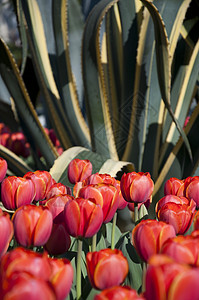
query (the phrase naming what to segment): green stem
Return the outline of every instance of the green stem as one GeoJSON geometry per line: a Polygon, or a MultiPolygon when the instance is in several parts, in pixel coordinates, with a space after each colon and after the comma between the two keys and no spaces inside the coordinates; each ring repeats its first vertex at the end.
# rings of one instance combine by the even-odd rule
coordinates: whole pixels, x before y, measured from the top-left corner
{"type": "Polygon", "coordinates": [[[77,300],[80,300],[81,298],[81,262],[82,246],[82,240],[78,239],[78,247],[77,258],[76,277],[76,292],[77,300]]]}
{"type": "Polygon", "coordinates": [[[145,292],[145,278],[146,274],[147,264],[146,262],[143,262],[143,268],[142,283],[142,292],[145,292]]]}
{"type": "Polygon", "coordinates": [[[92,252],[96,251],[96,247],[97,237],[97,232],[92,238],[92,252]]]}
{"type": "Polygon", "coordinates": [[[116,248],[114,247],[115,243],[115,231],[117,216],[117,211],[114,215],[112,225],[111,241],[111,249],[112,249],[116,248]]]}
{"type": "Polygon", "coordinates": [[[136,223],[139,219],[138,214],[138,203],[134,203],[134,219],[135,225],[136,223]]]}

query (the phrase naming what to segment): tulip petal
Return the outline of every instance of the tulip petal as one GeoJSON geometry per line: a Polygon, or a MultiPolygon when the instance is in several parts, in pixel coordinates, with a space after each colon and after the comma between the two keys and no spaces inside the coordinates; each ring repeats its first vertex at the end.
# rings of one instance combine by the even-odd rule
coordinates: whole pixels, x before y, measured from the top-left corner
{"type": "Polygon", "coordinates": [[[41,246],[45,244],[48,240],[50,236],[52,229],[53,222],[53,218],[51,212],[46,208],[40,216],[40,218],[39,218],[35,228],[33,240],[33,245],[36,246],[41,246]]]}

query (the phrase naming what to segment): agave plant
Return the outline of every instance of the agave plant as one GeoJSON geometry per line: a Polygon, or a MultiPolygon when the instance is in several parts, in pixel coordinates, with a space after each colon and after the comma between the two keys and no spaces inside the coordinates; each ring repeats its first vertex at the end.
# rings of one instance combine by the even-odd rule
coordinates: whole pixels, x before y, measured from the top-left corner
{"type": "MultiPolygon", "coordinates": [[[[195,0],[176,1],[156,0],[152,2],[145,0],[105,0],[97,1],[87,17],[85,10],[85,1],[49,0],[48,3],[40,0],[16,0],[16,10],[22,44],[22,61],[19,67],[6,43],[0,39],[0,74],[8,91],[20,122],[34,153],[39,145],[47,170],[52,167],[51,172],[56,180],[66,183],[65,171],[70,160],[76,157],[90,159],[96,171],[111,173],[112,177],[118,175],[123,166],[129,166],[127,170],[146,171],[150,172],[155,182],[154,200],[161,194],[164,181],[171,177],[181,178],[198,173],[198,139],[199,105],[196,106],[187,125],[183,130],[184,123],[198,89],[197,84],[199,65],[199,41],[195,29],[199,20],[194,15],[195,0]],[[58,155],[41,125],[31,100],[22,78],[28,54],[31,56],[41,93],[43,97],[48,118],[58,137],[62,146],[66,151],[57,159],[58,155]]],[[[24,162],[13,158],[9,166],[23,173],[28,167],[24,162]]],[[[8,159],[7,151],[1,145],[0,154],[8,159]]],[[[35,155],[37,166],[42,167],[41,162],[35,155]]],[[[154,199],[151,211],[153,216],[154,199]]]]}

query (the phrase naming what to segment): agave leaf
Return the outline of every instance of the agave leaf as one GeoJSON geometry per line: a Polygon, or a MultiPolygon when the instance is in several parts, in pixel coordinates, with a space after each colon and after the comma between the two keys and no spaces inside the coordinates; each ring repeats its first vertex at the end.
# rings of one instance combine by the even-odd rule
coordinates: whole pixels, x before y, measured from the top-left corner
{"type": "MultiPolygon", "coordinates": [[[[75,43],[76,47],[73,46],[74,41],[69,42],[69,34],[68,25],[73,34],[73,39],[76,28],[83,27],[80,17],[78,13],[79,4],[75,2],[72,3],[65,0],[62,1],[53,1],[53,23],[55,35],[57,61],[58,67],[57,65],[59,79],[59,83],[60,93],[62,96],[62,101],[65,112],[70,124],[74,124],[71,130],[74,136],[74,144],[80,144],[86,147],[90,147],[90,137],[88,127],[82,114],[80,106],[78,99],[78,94],[74,75],[72,69],[72,61],[76,61],[76,65],[80,59],[80,47],[77,42],[75,43]],[[79,53],[79,60],[76,58],[79,53]]],[[[81,34],[80,29],[77,33],[81,34]]],[[[77,41],[77,36],[74,40],[77,41]]],[[[80,41],[80,34],[78,37],[80,41]]],[[[80,75],[80,70],[78,70],[80,75]]],[[[80,69],[80,63],[79,66],[80,69]]]]}
{"type": "MultiPolygon", "coordinates": [[[[181,87],[178,98],[177,103],[175,114],[175,117],[178,118],[182,125],[183,126],[185,119],[186,118],[192,97],[195,85],[196,82],[198,77],[199,61],[199,40],[198,42],[195,46],[191,57],[188,65],[186,68],[186,70],[183,82],[182,81],[181,87]]],[[[173,122],[169,128],[165,143],[163,146],[162,152],[162,156],[164,155],[168,145],[174,144],[177,142],[179,135],[175,127],[173,122]]],[[[160,157],[160,165],[162,161],[160,157]]]]}
{"type": "Polygon", "coordinates": [[[39,83],[44,94],[45,99],[49,115],[50,120],[56,132],[58,138],[63,147],[66,148],[70,147],[73,143],[72,141],[72,137],[70,134],[72,131],[71,126],[68,121],[64,113],[63,108],[61,104],[59,95],[55,81],[53,75],[48,54],[43,23],[41,16],[40,10],[38,4],[36,0],[30,1],[25,1],[21,0],[28,28],[27,34],[29,45],[34,63],[35,68],[39,81],[39,83]]]}
{"type": "Polygon", "coordinates": [[[141,0],[146,7],[149,11],[152,17],[154,23],[156,44],[155,43],[156,53],[157,67],[158,77],[161,93],[165,105],[171,116],[173,121],[184,140],[190,157],[192,160],[192,155],[190,146],[187,138],[178,121],[175,117],[171,108],[170,103],[170,97],[171,75],[171,65],[167,34],[165,28],[164,24],[160,15],[156,8],[152,3],[147,0],[141,0]]]}
{"type": "Polygon", "coordinates": [[[152,204],[149,209],[149,213],[150,217],[154,216],[154,208],[157,201],[163,196],[163,192],[164,184],[169,177],[175,177],[181,179],[189,175],[190,175],[190,169],[194,170],[194,163],[197,168],[197,166],[199,137],[197,133],[199,124],[199,103],[194,110],[188,123],[184,130],[190,140],[191,145],[193,150],[193,162],[190,161],[185,154],[184,142],[181,136],[176,145],[175,145],[162,169],[158,178],[155,183],[153,195],[153,200],[152,204]]]}
{"type": "Polygon", "coordinates": [[[19,126],[19,124],[15,119],[11,106],[11,105],[5,102],[0,100],[0,121],[2,122],[7,126],[13,131],[17,131],[19,126]]]}
{"type": "Polygon", "coordinates": [[[32,146],[35,151],[39,145],[40,150],[44,157],[49,168],[53,163],[54,159],[57,157],[57,153],[49,138],[45,132],[41,124],[35,111],[26,89],[18,68],[14,59],[11,53],[6,45],[2,39],[0,39],[0,72],[3,79],[13,99],[14,99],[17,110],[18,115],[24,131],[26,134],[28,140],[32,146]],[[48,149],[48,151],[45,150],[48,149]]]}
{"type": "Polygon", "coordinates": [[[28,52],[28,45],[26,33],[25,25],[23,20],[24,16],[22,8],[21,1],[17,0],[16,5],[17,9],[17,13],[19,26],[20,37],[22,44],[22,57],[21,67],[20,69],[22,75],[23,73],[25,68],[28,52]]]}
{"type": "Polygon", "coordinates": [[[4,158],[7,162],[8,165],[8,169],[13,172],[16,176],[19,176],[23,177],[25,173],[30,172],[28,171],[33,171],[25,162],[11,151],[3,146],[1,144],[0,146],[0,157],[4,158]]]}
{"type": "Polygon", "coordinates": [[[85,88],[86,106],[90,131],[91,131],[91,137],[92,149],[97,152],[108,158],[118,159],[110,116],[109,104],[106,91],[104,73],[102,65],[101,56],[100,38],[101,36],[103,41],[104,30],[100,33],[101,26],[105,16],[108,11],[117,1],[101,0],[94,8],[90,14],[86,22],[83,36],[82,57],[83,79],[85,88]]]}

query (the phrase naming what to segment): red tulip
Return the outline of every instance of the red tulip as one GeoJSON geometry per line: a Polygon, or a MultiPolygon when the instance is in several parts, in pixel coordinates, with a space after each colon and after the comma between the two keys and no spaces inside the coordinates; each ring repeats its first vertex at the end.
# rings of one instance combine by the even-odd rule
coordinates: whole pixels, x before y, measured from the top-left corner
{"type": "Polygon", "coordinates": [[[55,294],[53,290],[50,286],[48,282],[32,276],[28,273],[22,272],[23,273],[13,274],[11,278],[3,280],[3,285],[4,289],[2,292],[2,299],[0,296],[0,299],[9,300],[28,300],[26,299],[33,300],[56,300],[55,294]]]}
{"type": "Polygon", "coordinates": [[[8,138],[7,141],[6,145],[8,149],[9,149],[17,155],[24,156],[22,157],[27,158],[30,154],[30,145],[26,140],[26,138],[22,132],[13,132],[15,133],[11,133],[8,138]]]}
{"type": "Polygon", "coordinates": [[[2,182],[6,175],[7,169],[7,163],[5,159],[4,161],[4,159],[0,157],[0,182],[2,182]]]}
{"type": "Polygon", "coordinates": [[[72,195],[71,189],[70,188],[66,186],[61,183],[54,183],[50,188],[47,194],[46,195],[46,200],[47,200],[57,195],[64,194],[72,195]]]}
{"type": "Polygon", "coordinates": [[[179,188],[183,185],[184,181],[176,178],[175,177],[171,177],[173,178],[168,179],[165,184],[164,189],[164,195],[177,195],[179,188]]]}
{"type": "Polygon", "coordinates": [[[68,251],[69,248],[71,244],[71,239],[69,233],[68,235],[67,229],[65,223],[54,223],[53,221],[53,225],[52,229],[51,234],[47,242],[44,247],[47,252],[52,255],[59,255],[63,254],[68,251]]]}
{"type": "Polygon", "coordinates": [[[34,185],[31,180],[25,178],[13,176],[9,176],[3,180],[1,187],[1,200],[5,208],[9,209],[10,210],[14,210],[18,208],[23,205],[30,204],[33,200],[35,196],[35,189],[34,185]]]}
{"type": "Polygon", "coordinates": [[[193,223],[194,227],[194,230],[199,230],[199,211],[197,211],[194,217],[193,223]]]}
{"type": "Polygon", "coordinates": [[[167,239],[175,236],[175,231],[173,226],[160,221],[153,220],[147,219],[149,220],[142,220],[139,224],[135,226],[132,232],[132,240],[133,244],[142,260],[146,262],[148,261],[148,260],[151,256],[160,252],[162,246],[167,239]]]}
{"type": "Polygon", "coordinates": [[[121,181],[117,180],[116,181],[115,187],[117,188],[117,195],[116,197],[120,198],[119,199],[118,209],[121,210],[125,208],[127,206],[128,202],[123,198],[120,186],[120,182],[121,181]]]}
{"type": "Polygon", "coordinates": [[[151,196],[153,191],[154,185],[149,173],[137,172],[139,173],[133,172],[131,173],[123,174],[120,184],[122,194],[125,200],[128,202],[142,203],[148,200],[151,196]]]}
{"type": "Polygon", "coordinates": [[[88,276],[92,286],[97,289],[102,290],[118,285],[123,283],[128,273],[128,263],[126,258],[120,250],[116,249],[112,250],[113,249],[103,249],[97,252],[91,252],[87,253],[86,258],[86,263],[88,276]]]}
{"type": "Polygon", "coordinates": [[[71,183],[74,184],[78,182],[82,181],[92,174],[92,165],[90,161],[88,160],[73,159],[69,164],[68,169],[68,178],[71,183]]]}
{"type": "Polygon", "coordinates": [[[70,201],[74,199],[73,197],[67,194],[63,195],[57,195],[47,200],[46,204],[45,202],[45,207],[48,207],[50,211],[51,212],[53,217],[53,221],[54,223],[58,223],[63,222],[63,213],[65,205],[68,201],[70,201]]]}
{"type": "Polygon", "coordinates": [[[196,203],[197,208],[199,208],[199,176],[193,176],[195,177],[190,177],[186,179],[184,185],[185,183],[185,196],[190,199],[193,199],[196,203]]]}
{"type": "Polygon", "coordinates": [[[0,233],[1,231],[0,240],[0,258],[5,254],[9,246],[9,244],[13,236],[14,232],[13,224],[10,219],[9,214],[8,214],[0,209],[0,233]]]}
{"type": "Polygon", "coordinates": [[[184,263],[196,266],[199,266],[199,238],[197,235],[196,237],[189,235],[191,236],[179,236],[167,240],[162,247],[161,252],[161,253],[169,256],[173,258],[176,262],[180,263],[184,263]]]}
{"type": "Polygon", "coordinates": [[[66,225],[67,230],[70,235],[74,237],[84,237],[86,238],[91,237],[96,234],[99,230],[102,224],[103,220],[103,214],[102,209],[100,205],[95,203],[91,200],[81,198],[77,198],[75,199],[67,202],[63,213],[64,215],[64,221],[66,225]]]}
{"type": "Polygon", "coordinates": [[[196,206],[196,203],[192,200],[188,200],[188,199],[184,197],[180,197],[173,195],[167,195],[158,201],[156,205],[156,214],[159,221],[163,221],[166,223],[171,224],[175,228],[176,234],[184,234],[189,228],[190,227],[193,220],[194,215],[196,206]]]}
{"type": "Polygon", "coordinates": [[[42,171],[38,170],[34,172],[29,172],[24,175],[24,179],[25,178],[31,179],[34,184],[36,192],[36,194],[34,200],[36,201],[45,199],[46,196],[49,190],[54,183],[53,179],[50,173],[46,171],[42,171]]]}
{"type": "Polygon", "coordinates": [[[72,285],[73,279],[73,269],[71,264],[69,260],[65,259],[50,259],[49,262],[51,266],[51,275],[49,279],[49,280],[53,287],[55,291],[56,296],[56,300],[65,300],[68,295],[70,291],[72,285]]]}
{"type": "Polygon", "coordinates": [[[138,295],[136,290],[129,288],[131,287],[125,286],[115,286],[108,289],[106,289],[101,292],[94,297],[94,300],[144,300],[144,298],[138,295]]]}
{"type": "Polygon", "coordinates": [[[53,222],[53,218],[51,213],[47,207],[28,205],[21,207],[17,209],[12,218],[14,226],[15,236],[16,239],[19,244],[25,247],[36,246],[41,246],[45,244],[48,240],[50,236],[52,228],[53,222]]]}
{"type": "MultiPolygon", "coordinates": [[[[146,290],[144,294],[147,300],[169,300],[171,299],[168,295],[172,286],[175,286],[177,277],[182,274],[187,274],[185,273],[190,271],[190,266],[177,263],[172,259],[166,256],[167,255],[162,255],[158,254],[151,257],[148,261],[148,267],[146,273],[145,282],[146,290]]],[[[183,299],[178,297],[174,299],[183,299]]]]}
{"type": "Polygon", "coordinates": [[[51,275],[51,267],[49,263],[49,258],[46,252],[42,253],[35,252],[19,247],[8,252],[1,258],[0,265],[0,277],[3,281],[7,278],[9,279],[12,275],[13,274],[19,274],[23,272],[30,274],[30,275],[43,280],[47,281],[51,275]]]}

